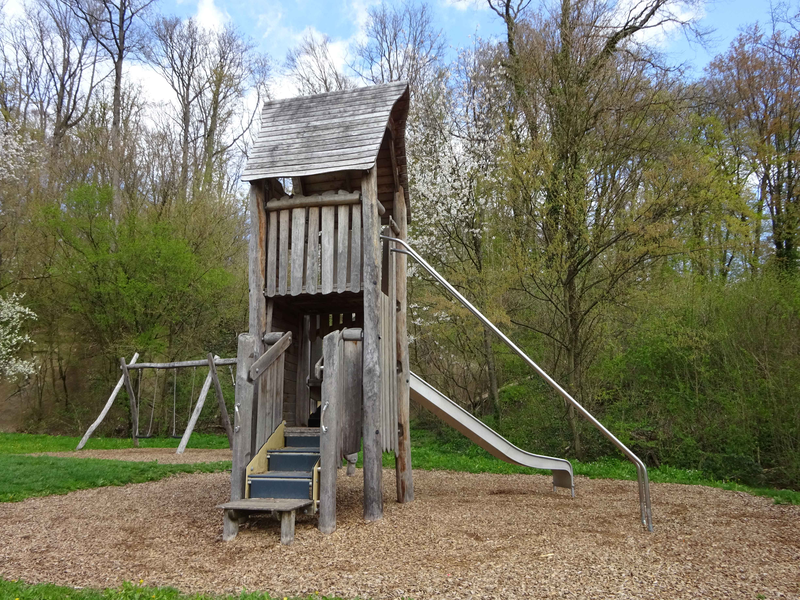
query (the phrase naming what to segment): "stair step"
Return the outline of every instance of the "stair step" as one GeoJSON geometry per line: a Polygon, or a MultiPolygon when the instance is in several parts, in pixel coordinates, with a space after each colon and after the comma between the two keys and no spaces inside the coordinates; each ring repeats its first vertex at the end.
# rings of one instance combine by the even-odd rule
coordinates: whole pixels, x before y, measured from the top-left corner
{"type": "Polygon", "coordinates": [[[251,479],[276,479],[274,478],[282,479],[311,479],[313,474],[311,471],[272,471],[265,473],[253,474],[247,475],[251,479]]]}
{"type": "Polygon", "coordinates": [[[269,469],[271,472],[278,471],[301,471],[310,472],[318,461],[320,456],[318,451],[294,451],[294,449],[283,449],[269,452],[269,469]]]}
{"type": "Polygon", "coordinates": [[[319,436],[314,437],[312,436],[301,436],[285,435],[285,441],[287,448],[305,448],[314,449],[318,451],[320,442],[319,441],[319,436]]]}
{"type": "Polygon", "coordinates": [[[306,478],[286,477],[255,477],[251,476],[247,478],[250,486],[250,498],[278,498],[301,499],[311,499],[312,495],[312,480],[310,477],[306,478]]]}
{"type": "Polygon", "coordinates": [[[232,510],[252,512],[287,511],[304,508],[312,504],[312,500],[308,499],[263,498],[250,498],[231,501],[218,506],[216,508],[232,510]]]}

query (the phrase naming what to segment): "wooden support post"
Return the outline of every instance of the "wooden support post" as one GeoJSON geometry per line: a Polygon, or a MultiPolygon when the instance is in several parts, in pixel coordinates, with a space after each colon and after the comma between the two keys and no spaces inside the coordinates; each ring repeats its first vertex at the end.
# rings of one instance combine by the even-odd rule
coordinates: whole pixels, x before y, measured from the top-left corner
{"type": "MultiPolygon", "coordinates": [[[[265,207],[265,192],[261,183],[255,182],[250,185],[249,205],[251,226],[249,244],[249,270],[248,274],[249,292],[249,333],[254,339],[256,357],[261,356],[265,350],[262,338],[267,328],[267,310],[265,294],[265,282],[267,259],[275,262],[275,257],[267,257],[267,215],[265,207]]],[[[250,415],[256,428],[255,433],[248,441],[251,445],[250,452],[255,452],[271,432],[266,432],[264,426],[261,431],[256,424],[263,426],[266,409],[265,402],[267,381],[263,377],[256,387],[256,397],[250,415]]],[[[274,235],[275,231],[270,231],[270,236],[274,235]]],[[[271,245],[270,250],[274,250],[271,245]]]]}
{"type": "Polygon", "coordinates": [[[131,383],[126,361],[123,356],[120,360],[123,380],[129,399],[131,415],[131,434],[133,441],[133,446],[139,448],[139,441],[137,436],[138,426],[138,401],[134,393],[132,383],[131,383]]]}
{"type": "Polygon", "coordinates": [[[204,405],[205,400],[209,392],[212,380],[212,374],[210,369],[202,387],[199,397],[177,450],[176,449],[176,454],[183,454],[188,444],[190,438],[204,405]]]}
{"type": "Polygon", "coordinates": [[[380,233],[380,219],[378,214],[377,167],[373,167],[362,178],[363,276],[364,325],[363,358],[363,426],[364,518],[368,521],[380,520],[383,515],[382,486],[382,450],[380,426],[381,417],[380,400],[381,381],[379,336],[380,332],[381,258],[380,233]]]}
{"type": "Polygon", "coordinates": [[[347,463],[346,476],[354,476],[355,474],[356,465],[358,457],[358,453],[353,453],[355,454],[350,454],[345,456],[347,463]]]}
{"type": "Polygon", "coordinates": [[[320,419],[320,483],[319,530],[326,535],[336,530],[336,493],[337,469],[340,465],[338,419],[341,400],[340,394],[341,388],[341,332],[335,331],[326,336],[323,341],[324,372],[322,386],[322,407],[320,419]]]}
{"type": "Polygon", "coordinates": [[[249,371],[255,359],[255,340],[251,334],[241,334],[238,339],[237,366],[235,392],[234,425],[234,438],[231,481],[231,501],[239,500],[244,498],[245,486],[245,470],[252,458],[252,416],[254,389],[253,383],[249,379],[249,371]]]}
{"type": "Polygon", "coordinates": [[[229,509],[225,509],[223,512],[223,541],[231,541],[238,535],[239,527],[239,517],[236,511],[229,509]]]}
{"type": "Polygon", "coordinates": [[[220,420],[226,432],[228,439],[230,448],[233,449],[233,430],[230,421],[216,368],[215,362],[215,358],[212,353],[208,353],[208,362],[210,371],[215,389],[215,391],[218,402],[220,414],[220,420]]]}
{"type": "MultiPolygon", "coordinates": [[[[396,457],[396,474],[397,502],[402,503],[411,502],[414,498],[413,478],[411,457],[409,380],[410,374],[407,327],[407,255],[395,252],[396,268],[396,292],[399,311],[396,315],[397,379],[397,393],[398,449],[396,457]]],[[[399,188],[395,195],[394,214],[400,229],[399,238],[405,240],[407,236],[407,211],[403,189],[399,188]]]]}
{"type": "MultiPolygon", "coordinates": [[[[100,414],[94,422],[89,427],[77,446],[75,450],[81,450],[85,445],[92,434],[102,422],[107,415],[117,396],[124,384],[124,375],[121,375],[116,385],[100,414]]],[[[133,357],[130,364],[135,364],[139,356],[138,351],[133,357]]]]}
{"type": "Polygon", "coordinates": [[[296,387],[296,395],[295,422],[297,426],[304,427],[308,425],[308,419],[311,413],[310,406],[310,395],[307,381],[310,374],[311,348],[310,334],[311,322],[311,318],[309,314],[302,317],[301,326],[301,334],[299,348],[296,387]]]}
{"type": "Polygon", "coordinates": [[[280,513],[281,521],[281,545],[290,545],[294,542],[295,528],[295,520],[296,510],[291,510],[289,511],[283,511],[280,513]]]}

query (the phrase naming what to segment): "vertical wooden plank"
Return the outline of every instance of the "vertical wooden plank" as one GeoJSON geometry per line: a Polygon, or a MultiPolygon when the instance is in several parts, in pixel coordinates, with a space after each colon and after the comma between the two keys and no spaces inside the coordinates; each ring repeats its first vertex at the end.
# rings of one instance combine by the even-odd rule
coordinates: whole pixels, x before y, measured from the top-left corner
{"type": "Polygon", "coordinates": [[[133,389],[128,370],[126,361],[124,357],[120,357],[120,363],[122,372],[122,376],[129,399],[129,403],[131,415],[131,434],[134,447],[139,447],[139,442],[137,437],[138,425],[138,401],[133,389]]]}
{"type": "MultiPolygon", "coordinates": [[[[250,184],[249,204],[250,212],[249,267],[249,334],[253,336],[254,346],[253,351],[259,356],[263,351],[262,337],[266,327],[266,320],[265,275],[268,262],[268,245],[267,241],[268,229],[268,219],[265,206],[266,197],[263,185],[259,181],[250,184]]],[[[249,418],[256,419],[258,410],[257,393],[256,399],[253,403],[249,412],[249,418]]],[[[255,440],[252,436],[248,441],[252,453],[255,440]]]]}
{"type": "MultiPolygon", "coordinates": [[[[343,364],[344,376],[343,415],[340,419],[340,426],[344,431],[342,452],[346,455],[357,454],[361,447],[362,407],[362,341],[353,339],[344,339],[343,344],[343,364]]],[[[362,333],[358,329],[350,329],[344,331],[362,333]]]]}
{"type": "Polygon", "coordinates": [[[308,246],[306,272],[306,293],[313,294],[317,293],[317,287],[319,279],[319,207],[309,207],[308,230],[308,246]]]}
{"type": "Polygon", "coordinates": [[[350,290],[358,293],[361,289],[361,265],[362,259],[361,216],[361,207],[359,204],[351,205],[352,217],[350,263],[350,290]]]}
{"type": "Polygon", "coordinates": [[[334,233],[335,207],[329,206],[321,208],[322,224],[321,229],[322,233],[321,240],[321,294],[328,294],[333,291],[334,277],[334,233]]]}
{"type": "Polygon", "coordinates": [[[279,252],[278,275],[278,295],[286,295],[287,291],[288,283],[289,255],[290,215],[290,210],[281,210],[279,217],[279,241],[280,247],[279,252]]]}
{"type": "MultiPolygon", "coordinates": [[[[403,504],[414,500],[414,492],[411,455],[410,426],[410,398],[409,394],[410,376],[407,325],[407,255],[396,252],[396,292],[399,309],[396,318],[397,374],[398,430],[398,448],[396,456],[396,475],[397,501],[403,504]]],[[[403,240],[407,239],[407,213],[404,192],[401,187],[395,195],[394,213],[400,232],[398,237],[403,240]]]]}
{"type": "Polygon", "coordinates": [[[209,370],[215,388],[215,392],[218,402],[221,422],[228,438],[230,448],[233,449],[233,430],[230,421],[217,372],[213,354],[209,352],[207,356],[209,366],[209,370]]]}
{"type": "Polygon", "coordinates": [[[348,264],[349,236],[349,220],[350,205],[340,205],[338,208],[338,238],[337,255],[338,253],[336,280],[336,288],[339,293],[346,291],[347,286],[348,264]]]}
{"type": "Polygon", "coordinates": [[[266,284],[266,296],[272,298],[276,293],[277,269],[277,250],[278,228],[278,211],[270,211],[269,216],[268,236],[267,245],[266,284]]]}
{"type": "Polygon", "coordinates": [[[363,398],[364,510],[364,518],[368,521],[380,520],[383,515],[382,488],[382,461],[380,419],[380,348],[379,344],[380,324],[380,284],[381,280],[380,223],[377,204],[377,170],[374,166],[362,178],[363,275],[364,326],[362,381],[363,398]]]}
{"type": "Polygon", "coordinates": [[[271,431],[274,431],[283,420],[284,389],[285,383],[285,363],[286,351],[284,351],[275,363],[275,392],[272,399],[273,403],[272,416],[271,431]]]}
{"type": "Polygon", "coordinates": [[[336,487],[337,469],[341,461],[338,448],[338,427],[340,364],[340,354],[341,332],[335,331],[325,336],[323,341],[324,373],[322,387],[322,403],[320,437],[320,487],[319,530],[326,535],[336,530],[336,487]]]}
{"type": "Polygon", "coordinates": [[[187,446],[192,433],[202,410],[212,382],[212,374],[210,370],[204,382],[196,405],[190,418],[189,422],[176,451],[176,454],[183,454],[187,446]]]}
{"type": "Polygon", "coordinates": [[[303,280],[305,241],[305,222],[306,224],[305,208],[294,208],[292,212],[291,267],[291,281],[290,288],[292,297],[302,293],[303,284],[303,280]]]}
{"type": "Polygon", "coordinates": [[[302,319],[300,340],[299,345],[296,390],[295,425],[304,427],[308,425],[308,418],[310,414],[310,400],[309,389],[307,383],[310,371],[311,351],[310,331],[311,325],[311,315],[305,315],[302,319]]]}
{"type": "Polygon", "coordinates": [[[295,532],[295,517],[296,511],[292,510],[290,511],[283,511],[280,513],[281,519],[281,545],[290,545],[294,542],[295,532]]]}
{"type": "Polygon", "coordinates": [[[244,498],[245,486],[245,468],[252,458],[252,416],[254,387],[249,377],[250,368],[255,360],[255,353],[256,341],[251,334],[241,334],[238,339],[237,362],[234,413],[234,441],[232,463],[231,486],[231,500],[238,500],[244,498]]]}

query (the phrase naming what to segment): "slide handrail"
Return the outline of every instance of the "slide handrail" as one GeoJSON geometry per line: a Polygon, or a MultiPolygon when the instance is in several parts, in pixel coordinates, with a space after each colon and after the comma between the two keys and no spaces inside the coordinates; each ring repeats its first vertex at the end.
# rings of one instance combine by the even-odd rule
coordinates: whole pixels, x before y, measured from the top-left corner
{"type": "Polygon", "coordinates": [[[506,345],[535,371],[558,393],[623,453],[636,466],[640,507],[641,524],[649,531],[653,531],[649,481],[647,469],[643,461],[606,428],[535,362],[516,345],[428,263],[402,239],[381,235],[382,239],[401,245],[404,248],[391,248],[392,252],[402,253],[412,257],[452,295],[458,300],[487,327],[501,339],[506,345]]]}

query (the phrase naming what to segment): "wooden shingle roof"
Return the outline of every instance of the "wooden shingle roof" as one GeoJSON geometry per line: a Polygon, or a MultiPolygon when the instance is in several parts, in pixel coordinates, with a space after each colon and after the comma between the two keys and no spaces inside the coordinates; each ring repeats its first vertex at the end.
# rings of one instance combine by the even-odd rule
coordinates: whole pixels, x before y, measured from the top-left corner
{"type": "Polygon", "coordinates": [[[404,130],[408,109],[409,86],[405,81],[270,102],[263,106],[260,132],[248,158],[242,179],[246,181],[277,177],[299,177],[336,171],[369,169],[375,164],[387,126],[393,122],[400,183],[407,189],[404,130]]]}

